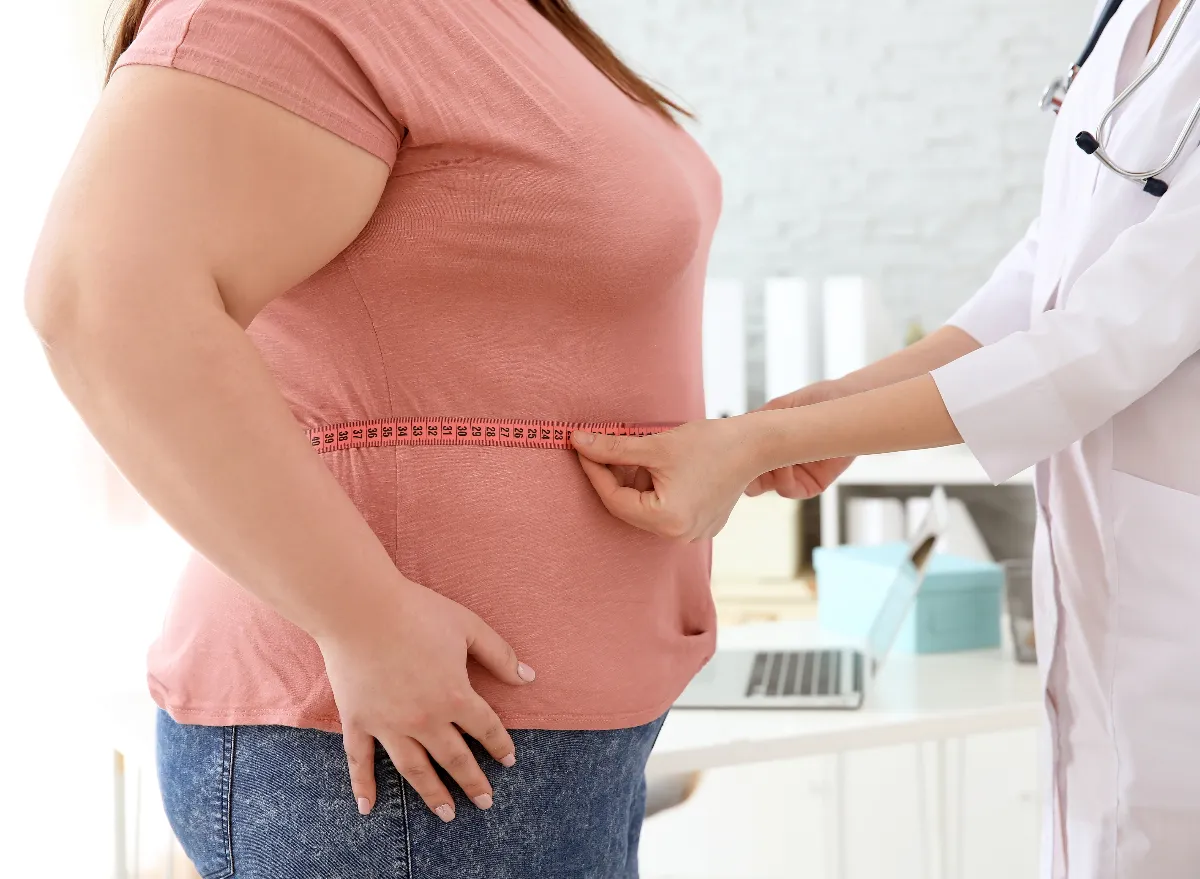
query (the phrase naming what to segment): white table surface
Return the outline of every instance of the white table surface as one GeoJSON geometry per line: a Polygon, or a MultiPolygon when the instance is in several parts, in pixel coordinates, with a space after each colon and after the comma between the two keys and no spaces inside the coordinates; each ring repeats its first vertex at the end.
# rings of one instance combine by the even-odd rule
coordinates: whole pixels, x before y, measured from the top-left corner
{"type": "MultiPolygon", "coordinates": [[[[921,656],[891,654],[884,666],[864,707],[851,711],[766,709],[746,710],[674,709],[668,717],[649,762],[647,773],[655,777],[735,765],[942,739],[1037,726],[1043,717],[1043,704],[1036,666],[1017,664],[1004,649],[921,656]]],[[[787,648],[816,631],[813,622],[782,622],[731,627],[720,632],[719,643],[728,647],[787,648]]]]}

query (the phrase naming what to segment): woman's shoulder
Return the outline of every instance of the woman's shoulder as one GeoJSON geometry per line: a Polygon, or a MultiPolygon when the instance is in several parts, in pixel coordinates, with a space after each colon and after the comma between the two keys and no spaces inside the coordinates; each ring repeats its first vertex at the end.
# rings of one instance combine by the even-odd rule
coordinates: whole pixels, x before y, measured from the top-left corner
{"type": "Polygon", "coordinates": [[[379,34],[403,30],[397,11],[411,7],[414,0],[373,4],[364,0],[153,0],[133,42],[116,65],[147,64],[171,67],[215,79],[265,98],[364,147],[391,165],[404,130],[398,109],[390,99],[388,66],[380,63],[379,34]]]}

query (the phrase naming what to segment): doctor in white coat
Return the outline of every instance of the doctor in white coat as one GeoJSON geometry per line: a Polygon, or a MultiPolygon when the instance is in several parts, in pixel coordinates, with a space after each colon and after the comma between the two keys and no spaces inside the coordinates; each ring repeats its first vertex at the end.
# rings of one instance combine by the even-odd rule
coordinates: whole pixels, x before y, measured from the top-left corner
{"type": "MultiPolygon", "coordinates": [[[[997,484],[1036,464],[1035,610],[1038,654],[1046,706],[1047,777],[1043,877],[1079,879],[1181,879],[1200,876],[1200,344],[1200,159],[1194,134],[1171,170],[1159,176],[1170,186],[1160,199],[1107,169],[1075,145],[1076,133],[1092,131],[1113,99],[1153,58],[1187,4],[1174,0],[1125,0],[1065,98],[1049,147],[1040,214],[981,290],[942,328],[920,343],[848,377],[798,391],[744,417],[690,424],[650,438],[575,437],[582,465],[606,508],[633,525],[676,539],[706,539],[720,529],[741,492],[809,496],[825,488],[855,455],[965,443],[997,484]]],[[[1109,130],[1108,151],[1125,168],[1153,168],[1167,156],[1200,95],[1200,7],[1186,21],[1161,66],[1118,112],[1109,130]]]]}

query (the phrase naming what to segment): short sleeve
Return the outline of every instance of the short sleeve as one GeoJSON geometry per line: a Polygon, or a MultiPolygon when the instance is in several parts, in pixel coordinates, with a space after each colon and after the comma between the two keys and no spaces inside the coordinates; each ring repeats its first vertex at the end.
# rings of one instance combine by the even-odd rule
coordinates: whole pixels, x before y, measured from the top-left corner
{"type": "Polygon", "coordinates": [[[372,153],[392,168],[405,127],[391,113],[356,57],[364,51],[367,35],[354,32],[354,18],[340,14],[336,0],[153,0],[132,45],[121,55],[116,67],[139,64],[168,67],[208,77],[262,97],[372,153]]]}

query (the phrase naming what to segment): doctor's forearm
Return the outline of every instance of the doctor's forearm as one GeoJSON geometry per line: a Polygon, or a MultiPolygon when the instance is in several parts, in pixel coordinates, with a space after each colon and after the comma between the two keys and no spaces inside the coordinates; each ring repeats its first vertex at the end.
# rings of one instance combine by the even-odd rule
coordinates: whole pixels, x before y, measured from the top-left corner
{"type": "Polygon", "coordinates": [[[913,344],[891,355],[838,379],[834,383],[852,393],[858,393],[893,384],[925,374],[979,348],[981,343],[959,327],[946,325],[913,344]]]}
{"type": "Polygon", "coordinates": [[[933,378],[926,374],[889,385],[838,399],[803,407],[756,412],[741,416],[759,473],[793,464],[843,457],[954,445],[962,442],[962,438],[948,412],[933,378]]]}

